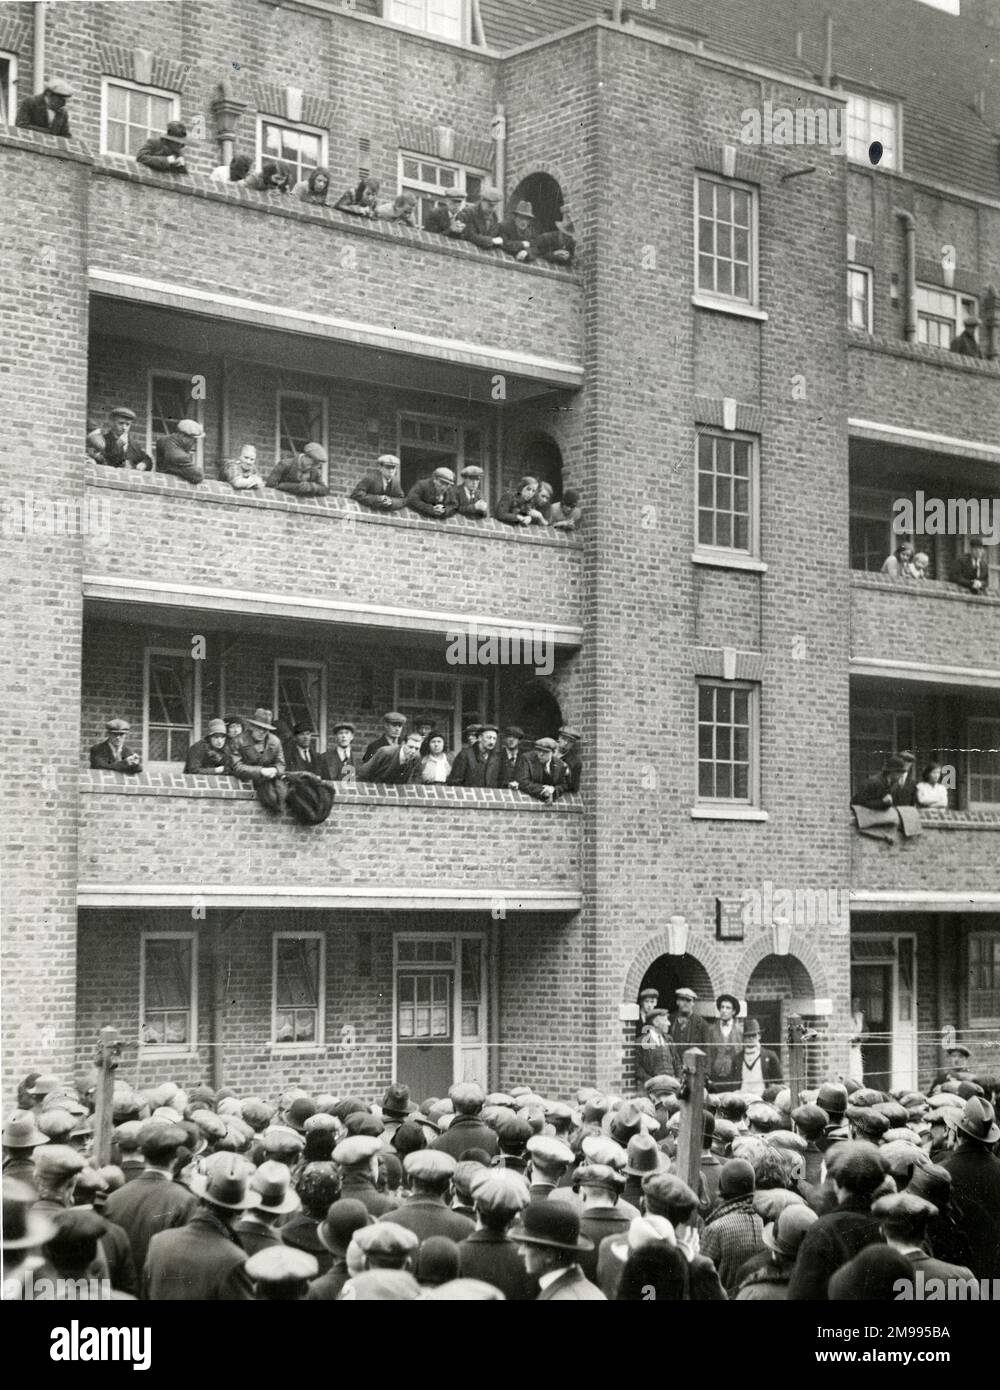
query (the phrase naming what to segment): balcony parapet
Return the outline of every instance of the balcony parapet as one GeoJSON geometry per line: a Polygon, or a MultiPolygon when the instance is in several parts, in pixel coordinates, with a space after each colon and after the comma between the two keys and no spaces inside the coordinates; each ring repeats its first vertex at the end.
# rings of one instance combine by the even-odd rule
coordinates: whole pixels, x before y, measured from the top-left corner
{"type": "Polygon", "coordinates": [[[990,591],[982,595],[975,595],[956,582],[941,580],[898,578],[876,572],[856,570],[851,572],[851,587],[896,594],[905,598],[939,600],[967,605],[978,608],[1000,607],[1000,594],[990,591]]]}
{"type": "Polygon", "coordinates": [[[848,344],[851,349],[893,357],[912,362],[922,362],[932,366],[973,376],[1000,377],[1000,359],[978,359],[926,344],[870,335],[855,329],[849,332],[848,344]]]}
{"type": "Polygon", "coordinates": [[[882,574],[857,571],[851,573],[851,673],[929,684],[942,683],[965,687],[1000,689],[1000,594],[976,595],[949,581],[898,579],[882,574]]]}

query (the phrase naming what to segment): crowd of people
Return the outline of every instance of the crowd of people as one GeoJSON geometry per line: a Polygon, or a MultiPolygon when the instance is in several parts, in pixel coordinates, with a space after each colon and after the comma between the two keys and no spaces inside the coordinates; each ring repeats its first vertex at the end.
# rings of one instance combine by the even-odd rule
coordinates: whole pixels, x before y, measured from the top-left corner
{"type": "MultiPolygon", "coordinates": [[[[447,750],[447,738],[430,716],[418,716],[409,729],[407,717],[396,710],[385,713],[382,733],[366,745],[363,754],[354,751],[355,725],[346,719],[333,725],[334,747],[327,752],[315,749],[316,730],[310,722],[275,722],[272,710],[259,706],[251,719],[233,715],[209,720],[204,737],[189,747],[184,765],[186,774],[211,774],[235,777],[253,787],[259,801],[272,813],[287,810],[304,824],[320,824],[331,813],[337,784],[361,782],[395,785],[414,783],[515,790],[547,803],[579,790],[582,772],[581,735],[571,727],[559,728],[558,738],[528,738],[520,727],[474,722],[464,729],[462,746],[452,753],[447,750]]],[[[142,756],[127,743],[132,726],[122,718],[108,720],[104,739],[89,748],[90,768],[133,776],[142,772],[142,756]]]]}
{"type": "MultiPolygon", "coordinates": [[[[440,465],[405,492],[399,480],[401,461],[395,454],[382,454],[373,468],[365,472],[349,495],[363,508],[384,513],[407,509],[432,520],[443,521],[458,515],[474,521],[489,517],[490,509],[483,495],[483,468],[469,463],[456,472],[440,465]]],[[[128,406],[113,407],[105,424],[88,429],[85,454],[98,465],[170,474],[196,485],[206,480],[204,469],[197,457],[197,444],[205,433],[200,423],[189,418],[178,421],[173,430],[156,439],[153,458],[132,435],[137,415],[128,406]]],[[[222,461],[219,477],[236,491],[261,494],[268,488],[299,498],[327,497],[331,490],[324,478],[329,455],[321,443],[309,442],[295,458],[283,458],[266,474],[259,469],[256,445],[244,444],[237,457],[222,461]]],[[[551,482],[526,476],[498,498],[493,508],[493,518],[515,528],[536,526],[571,533],[581,524],[583,511],[578,490],[567,487],[558,500],[551,482]]]]}
{"type": "Polygon", "coordinates": [[[919,1273],[950,1291],[938,1297],[979,1297],[980,1281],[1000,1279],[1000,1129],[994,1116],[998,1079],[970,1074],[967,1049],[956,1045],[928,1092],[882,1092],[852,1081],[829,1080],[796,1096],[773,1081],[757,1092],[708,1092],[703,1101],[699,1160],[679,1171],[681,1129],[694,1123],[685,1081],[672,1073],[650,1076],[639,1094],[618,1097],[584,1085],[565,1103],[524,1084],[490,1094],[468,1080],[416,1106],[406,1085],[392,1084],[378,1103],[290,1086],[275,1101],[198,1084],[188,1091],[170,1080],[145,1090],[114,1080],[111,1154],[94,1156],[94,1090],[33,1071],[24,1079],[3,1135],[4,1297],[181,1300],[841,1301],[910,1299],[919,1273]]]}
{"type": "MultiPolygon", "coordinates": [[[[969,552],[959,557],[954,570],[954,582],[976,595],[986,595],[990,586],[989,566],[986,557],[984,541],[979,537],[971,539],[969,552]]],[[[897,579],[927,580],[930,562],[927,552],[915,552],[913,541],[904,537],[895,550],[883,563],[881,573],[897,579]]]]}

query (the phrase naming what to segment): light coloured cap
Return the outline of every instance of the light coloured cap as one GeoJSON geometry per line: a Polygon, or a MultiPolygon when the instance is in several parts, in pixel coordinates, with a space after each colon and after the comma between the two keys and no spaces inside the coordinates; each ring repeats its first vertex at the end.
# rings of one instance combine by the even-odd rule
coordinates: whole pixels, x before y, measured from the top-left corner
{"type": "Polygon", "coordinates": [[[370,1226],[361,1227],[353,1233],[352,1240],[363,1253],[393,1256],[408,1255],[418,1248],[420,1240],[416,1233],[393,1221],[380,1221],[370,1226]]]}
{"type": "Polygon", "coordinates": [[[526,1206],[530,1199],[528,1184],[522,1176],[512,1170],[499,1168],[491,1169],[484,1167],[477,1172],[469,1184],[471,1195],[476,1206],[486,1212],[514,1216],[526,1206]]]}
{"type": "Polygon", "coordinates": [[[501,202],[501,195],[499,190],[492,184],[487,183],[482,185],[479,196],[481,200],[497,203],[501,202]]]}
{"type": "Polygon", "coordinates": [[[545,1163],[560,1163],[569,1165],[574,1161],[574,1155],[569,1146],[557,1139],[542,1135],[536,1135],[527,1141],[526,1150],[533,1157],[545,1163]]]}
{"type": "Polygon", "coordinates": [[[446,467],[442,466],[434,469],[433,477],[439,480],[453,485],[455,481],[455,475],[453,471],[446,467]]]}
{"type": "Polygon", "coordinates": [[[675,997],[679,999],[685,999],[693,1002],[697,1000],[697,994],[691,989],[687,987],[683,987],[675,990],[675,997]]]}
{"type": "Polygon", "coordinates": [[[304,1137],[296,1131],[287,1126],[272,1126],[261,1133],[261,1142],[265,1152],[269,1154],[297,1154],[304,1148],[305,1142],[304,1137]]]}
{"type": "Polygon", "coordinates": [[[66,1179],[80,1172],[87,1164],[86,1159],[75,1149],[67,1145],[53,1144],[45,1148],[40,1148],[34,1159],[36,1174],[40,1177],[48,1177],[59,1180],[66,1179]]]}
{"type": "Polygon", "coordinates": [[[457,1166],[456,1160],[449,1154],[441,1150],[425,1149],[415,1151],[406,1155],[403,1164],[405,1172],[415,1180],[437,1179],[453,1175],[457,1166]]]}
{"type": "Polygon", "coordinates": [[[61,79],[50,79],[45,83],[44,90],[67,99],[72,98],[75,94],[75,90],[68,83],[61,79]]]}
{"type": "Polygon", "coordinates": [[[588,1135],[582,1140],[581,1149],[584,1155],[594,1164],[606,1165],[623,1171],[627,1164],[627,1150],[613,1140],[603,1135],[588,1135]]]}
{"type": "Polygon", "coordinates": [[[201,438],[204,434],[204,430],[200,423],[191,419],[181,419],[176,426],[176,432],[182,434],[196,438],[201,438]]]}
{"type": "Polygon", "coordinates": [[[332,1155],[333,1161],[342,1166],[353,1166],[366,1163],[382,1151],[384,1147],[378,1138],[358,1135],[347,1138],[336,1146],[332,1155]]]}
{"type": "Polygon", "coordinates": [[[400,461],[399,457],[391,454],[382,454],[377,461],[379,467],[392,468],[400,468],[400,461]]]}
{"type": "Polygon", "coordinates": [[[276,1245],[260,1250],[246,1261],[244,1268],[249,1278],[256,1284],[275,1285],[304,1283],[316,1277],[319,1267],[316,1258],[307,1252],[290,1246],[276,1245]]]}
{"type": "Polygon", "coordinates": [[[638,1250],[654,1245],[676,1248],[676,1237],[673,1225],[667,1218],[657,1215],[646,1215],[633,1221],[627,1234],[628,1247],[632,1250],[638,1250]]]}
{"type": "Polygon", "coordinates": [[[319,443],[312,442],[307,444],[303,450],[303,454],[307,457],[319,463],[326,463],[328,460],[328,455],[326,449],[319,443]]]}

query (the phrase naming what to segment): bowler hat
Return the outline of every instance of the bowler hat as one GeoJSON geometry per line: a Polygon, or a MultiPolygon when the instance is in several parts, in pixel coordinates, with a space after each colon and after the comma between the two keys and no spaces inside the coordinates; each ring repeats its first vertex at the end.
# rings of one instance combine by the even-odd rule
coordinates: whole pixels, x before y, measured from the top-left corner
{"type": "Polygon", "coordinates": [[[591,1251],[595,1247],[589,1239],[580,1235],[580,1217],[576,1209],[567,1203],[548,1201],[533,1201],[525,1208],[517,1225],[508,1231],[509,1238],[519,1243],[571,1251],[591,1251]]]}
{"type": "Polygon", "coordinates": [[[311,721],[300,721],[293,726],[292,733],[294,737],[304,733],[308,733],[312,734],[316,733],[315,727],[311,721]]]}
{"type": "Polygon", "coordinates": [[[845,1114],[847,1106],[847,1092],[845,1087],[838,1083],[824,1083],[820,1088],[816,1098],[816,1105],[830,1116],[831,1120],[835,1117],[841,1117],[845,1114]]]}
{"type": "Polygon", "coordinates": [[[322,1245],[334,1255],[343,1256],[355,1232],[373,1222],[364,1204],[356,1199],[341,1198],[330,1205],[325,1218],[317,1227],[317,1235],[322,1245]]]}
{"type": "Polygon", "coordinates": [[[389,1119],[403,1119],[411,1113],[415,1108],[410,1099],[410,1088],[403,1083],[393,1082],[387,1090],[382,1101],[382,1114],[389,1119]]]}
{"type": "Polygon", "coordinates": [[[739,1016],[741,1009],[740,1000],[731,994],[727,993],[721,993],[716,1000],[716,1008],[719,1009],[723,1002],[729,1002],[732,1006],[734,1012],[734,1016],[739,1016]]]}
{"type": "Polygon", "coordinates": [[[285,1121],[289,1128],[301,1133],[306,1120],[316,1113],[316,1107],[314,1101],[308,1097],[297,1097],[287,1108],[285,1112],[285,1121]]]}
{"type": "Polygon", "coordinates": [[[246,1210],[260,1206],[262,1200],[260,1192],[250,1189],[246,1162],[235,1155],[223,1154],[216,1156],[223,1161],[213,1164],[211,1174],[195,1173],[190,1180],[190,1186],[195,1195],[212,1205],[231,1210],[246,1210]]]}

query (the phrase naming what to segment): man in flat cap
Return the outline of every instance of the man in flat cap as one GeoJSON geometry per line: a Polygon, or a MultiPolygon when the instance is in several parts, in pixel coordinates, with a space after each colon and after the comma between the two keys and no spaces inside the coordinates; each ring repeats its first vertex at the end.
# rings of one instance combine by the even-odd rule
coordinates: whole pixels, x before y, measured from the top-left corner
{"type": "Polygon", "coordinates": [[[536,1301],[606,1301],[605,1296],[584,1274],[579,1262],[580,1256],[593,1251],[592,1241],[580,1234],[580,1216],[574,1207],[564,1203],[538,1202],[533,1201],[524,1210],[519,1221],[510,1230],[511,1239],[520,1244],[528,1275],[538,1281],[540,1292],[536,1301]]]}
{"type": "Polygon", "coordinates": [[[245,1272],[253,1286],[255,1298],[259,1301],[300,1301],[307,1298],[311,1281],[317,1277],[318,1263],[313,1254],[276,1243],[251,1255],[246,1261],[245,1272]]]}
{"type": "Polygon", "coordinates": [[[436,520],[444,520],[455,514],[456,507],[449,495],[455,483],[455,476],[451,469],[440,465],[430,476],[415,483],[406,498],[406,506],[421,515],[436,520]]]}
{"type": "Polygon", "coordinates": [[[635,1062],[637,1083],[644,1086],[649,1079],[657,1075],[674,1072],[675,1066],[674,1052],[670,1042],[670,1016],[666,1009],[654,1008],[648,1015],[641,1027],[635,1050],[635,1062]]]}
{"type": "MultiPolygon", "coordinates": [[[[669,1034],[672,1056],[671,1073],[678,1076],[682,1074],[684,1052],[691,1048],[702,1048],[706,1040],[705,1024],[694,1008],[697,998],[695,991],[688,987],[682,987],[675,990],[675,1011],[670,1025],[669,1034]]],[[[660,1072],[666,1067],[657,1067],[660,1072]]]]}
{"type": "Polygon", "coordinates": [[[189,1155],[189,1137],[185,1129],[173,1124],[147,1121],[142,1124],[138,1134],[138,1145],[146,1164],[137,1176],[109,1196],[105,1202],[104,1213],[110,1220],[123,1228],[128,1236],[136,1271],[144,1268],[150,1240],[159,1232],[184,1225],[198,1206],[198,1201],[190,1189],[175,1181],[174,1174],[178,1162],[189,1155]]]}
{"type": "Polygon", "coordinates": [[[959,355],[977,358],[982,358],[982,351],[976,335],[976,330],[981,326],[981,322],[976,314],[972,313],[963,318],[963,331],[952,339],[950,345],[950,351],[959,355]]]}
{"type": "Polygon", "coordinates": [[[19,103],[16,118],[16,127],[42,130],[56,136],[70,137],[70,129],[66,102],[75,95],[73,88],[62,79],[49,78],[41,93],[23,98],[19,103]]]}
{"type": "Polygon", "coordinates": [[[480,519],[488,515],[488,506],[482,495],[483,468],[470,464],[462,468],[459,475],[460,481],[449,489],[449,501],[457,514],[472,519],[480,519]]]}
{"type": "Polygon", "coordinates": [[[476,1148],[485,1150],[491,1158],[495,1157],[500,1146],[497,1133],[482,1121],[481,1114],[485,1101],[485,1095],[478,1083],[471,1081],[461,1081],[453,1084],[449,1089],[448,1095],[454,1109],[454,1117],[447,1130],[433,1141],[433,1149],[449,1154],[457,1161],[467,1149],[476,1148]]]}
{"type": "Polygon", "coordinates": [[[938,1208],[926,1199],[908,1190],[880,1197],[873,1203],[872,1214],[880,1220],[882,1233],[888,1246],[902,1254],[917,1269],[922,1270],[927,1281],[932,1278],[977,1281],[970,1268],[933,1257],[927,1250],[928,1229],[930,1224],[938,1215],[938,1208]]]}
{"type": "Polygon", "coordinates": [[[561,1141],[546,1135],[536,1135],[527,1141],[526,1148],[530,1161],[530,1196],[532,1202],[547,1200],[566,1178],[575,1161],[573,1150],[561,1141]]]}
{"type": "Polygon", "coordinates": [[[164,136],[152,137],[142,145],[136,155],[136,161],[158,172],[176,174],[188,173],[183,151],[187,142],[188,132],[183,122],[173,121],[168,124],[164,136]]]}
{"type": "Polygon", "coordinates": [[[479,1279],[498,1287],[508,1301],[534,1301],[539,1291],[537,1281],[528,1275],[517,1246],[507,1234],[515,1219],[531,1201],[528,1184],[521,1175],[506,1169],[480,1168],[472,1179],[471,1188],[477,1229],[459,1244],[460,1273],[463,1277],[479,1279]]]}
{"type": "Polygon", "coordinates": [[[398,711],[389,711],[383,717],[383,729],[381,734],[367,745],[364,751],[362,763],[368,762],[376,752],[384,748],[397,748],[401,742],[403,729],[407,721],[406,716],[398,711]]]}
{"type": "Polygon", "coordinates": [[[376,468],[364,474],[351,493],[352,500],[369,509],[385,512],[400,510],[405,504],[406,498],[399,481],[400,460],[397,455],[385,454],[378,458],[376,468]]]}
{"type": "Polygon", "coordinates": [[[534,798],[550,804],[568,791],[568,773],[564,763],[557,755],[557,745],[555,740],[544,737],[536,740],[533,750],[522,753],[517,765],[515,776],[520,791],[534,798]]]}
{"type": "Polygon", "coordinates": [[[582,1200],[580,1231],[592,1244],[593,1248],[580,1254],[579,1261],[585,1276],[593,1282],[597,1280],[597,1267],[600,1247],[603,1240],[620,1237],[628,1231],[632,1218],[620,1209],[618,1203],[626,1185],[626,1175],[607,1165],[589,1162],[576,1169],[574,1184],[579,1190],[582,1200]]]}
{"type": "Polygon", "coordinates": [[[227,735],[227,727],[223,719],[213,718],[208,723],[204,738],[196,742],[189,747],[185,762],[184,770],[185,774],[212,773],[219,775],[227,775],[228,761],[225,750],[227,735]]]}
{"type": "Polygon", "coordinates": [[[266,486],[302,498],[329,496],[330,489],[323,477],[323,470],[328,461],[327,451],[320,443],[309,442],[295,459],[286,459],[279,462],[270,473],[266,481],[266,486]]]}
{"type": "Polygon", "coordinates": [[[499,784],[501,761],[497,746],[499,732],[497,726],[485,723],[481,728],[475,744],[470,747],[463,747],[456,755],[447,779],[448,785],[496,788],[499,784]]]}
{"type": "Polygon", "coordinates": [[[936,1072],[929,1089],[933,1091],[950,1080],[956,1079],[960,1080],[968,1079],[971,1074],[969,1070],[970,1049],[964,1044],[955,1041],[951,1046],[945,1049],[949,1064],[936,1072]]]}
{"type": "Polygon", "coordinates": [[[149,454],[132,438],[132,427],[136,419],[135,411],[120,405],[109,412],[109,425],[103,436],[102,463],[112,467],[133,469],[137,471],[146,471],[152,469],[153,461],[149,454]]]}
{"type": "Polygon", "coordinates": [[[343,1176],[341,1192],[342,1198],[359,1201],[373,1218],[377,1219],[393,1210],[398,1204],[394,1198],[377,1190],[376,1184],[378,1177],[378,1155],[382,1152],[383,1146],[379,1138],[358,1135],[349,1137],[341,1141],[333,1151],[332,1159],[341,1169],[343,1176]]]}
{"type": "Polygon", "coordinates": [[[91,769],[112,771],[137,776],[142,770],[141,756],[126,745],[126,737],[131,727],[125,719],[113,718],[106,725],[106,739],[90,747],[89,760],[91,769]]]}
{"type": "Polygon", "coordinates": [[[359,755],[354,752],[352,746],[356,731],[355,724],[343,720],[333,727],[334,747],[327,755],[331,771],[331,776],[334,782],[355,782],[360,765],[359,755]]]}
{"type": "Polygon", "coordinates": [[[644,987],[640,992],[638,997],[639,1017],[637,1032],[641,1033],[642,1029],[649,1020],[652,1014],[659,1007],[659,990],[653,987],[644,987]]]}
{"type": "Polygon", "coordinates": [[[503,729],[498,750],[499,764],[497,785],[502,788],[517,789],[516,780],[516,771],[520,753],[520,746],[525,737],[524,731],[518,726],[510,725],[503,729]]]}
{"type": "Polygon", "coordinates": [[[420,781],[422,766],[421,752],[422,740],[419,732],[414,731],[407,734],[399,745],[379,748],[363,764],[357,775],[358,781],[393,785],[420,781]]]}
{"type": "Polygon", "coordinates": [[[252,718],[247,720],[248,730],[239,743],[237,752],[231,760],[231,773],[242,781],[251,783],[259,801],[270,811],[279,813],[283,810],[287,795],[287,784],[284,777],[285,770],[284,753],[274,724],[272,710],[258,706],[252,718]]]}
{"type": "Polygon", "coordinates": [[[704,1045],[708,1057],[708,1087],[711,1092],[727,1092],[739,1089],[739,1060],[742,1054],[743,1030],[738,1021],[741,1009],[740,1001],[733,995],[724,993],[716,998],[717,1018],[706,1026],[704,1045]]]}
{"type": "Polygon", "coordinates": [[[460,210],[459,217],[464,226],[464,238],[482,249],[490,250],[502,246],[503,239],[500,235],[500,226],[497,216],[497,208],[501,200],[500,191],[491,184],[483,184],[480,190],[480,196],[476,203],[467,205],[460,210]]]}
{"type": "Polygon", "coordinates": [[[143,1276],[144,1296],[151,1301],[221,1301],[250,1300],[253,1296],[252,1286],[245,1270],[246,1256],[233,1230],[241,1214],[260,1205],[260,1194],[249,1187],[250,1165],[238,1155],[222,1154],[213,1162],[210,1174],[194,1173],[190,1185],[200,1204],[185,1226],[155,1234],[150,1241],[143,1276]]]}
{"type": "Polygon", "coordinates": [[[200,484],[204,479],[204,468],[197,458],[198,441],[205,435],[200,423],[192,419],[183,419],[178,421],[173,431],[157,439],[155,447],[156,472],[177,476],[192,484],[200,484]]]}
{"type": "Polygon", "coordinates": [[[410,1181],[411,1194],[396,1208],[380,1218],[380,1222],[395,1222],[414,1232],[421,1242],[433,1236],[442,1236],[459,1243],[474,1230],[474,1223],[449,1206],[452,1180],[457,1161],[448,1153],[433,1148],[408,1153],[402,1166],[410,1181]]]}
{"type": "Polygon", "coordinates": [[[846,1262],[867,1246],[881,1241],[879,1220],[871,1214],[871,1203],[885,1176],[886,1165],[878,1149],[869,1143],[852,1141],[836,1145],[827,1158],[828,1179],[832,1185],[837,1204],[836,1208],[823,1215],[808,1231],[801,1245],[788,1292],[789,1301],[826,1300],[829,1278],[846,1262]]]}
{"type": "Polygon", "coordinates": [[[566,790],[575,793],[579,792],[582,773],[582,760],[580,748],[582,736],[578,731],[570,727],[563,727],[558,730],[557,753],[567,770],[566,790]]]}

